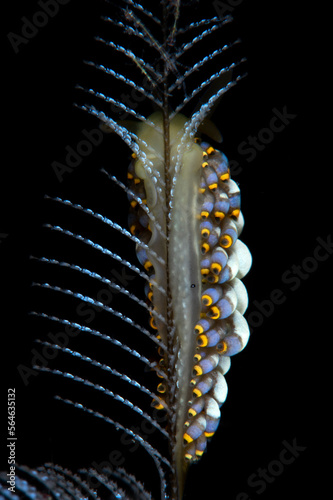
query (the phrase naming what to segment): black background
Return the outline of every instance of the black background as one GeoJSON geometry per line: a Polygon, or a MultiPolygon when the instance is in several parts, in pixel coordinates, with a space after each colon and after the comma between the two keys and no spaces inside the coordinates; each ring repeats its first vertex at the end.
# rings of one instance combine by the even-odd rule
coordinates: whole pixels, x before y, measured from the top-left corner
{"type": "MultiPolygon", "coordinates": [[[[252,499],[292,498],[311,493],[317,499],[324,484],[322,469],[326,460],[323,446],[326,441],[327,390],[322,389],[326,379],[323,354],[330,331],[329,321],[330,289],[325,287],[332,268],[332,256],[316,265],[312,258],[319,238],[327,242],[331,234],[329,195],[330,180],[327,164],[316,159],[320,144],[314,142],[314,133],[321,124],[312,118],[317,104],[314,83],[317,73],[310,69],[314,56],[314,39],[308,29],[312,15],[301,2],[269,2],[244,0],[232,9],[235,34],[243,40],[242,51],[248,60],[248,77],[225,97],[213,117],[224,138],[222,149],[228,157],[239,165],[235,180],[240,183],[245,226],[242,238],[253,254],[253,267],[245,281],[249,294],[248,318],[252,318],[253,333],[246,349],[234,359],[228,376],[229,394],[223,409],[221,425],[201,463],[190,471],[186,498],[193,499],[211,496],[233,500],[243,491],[252,499]],[[258,488],[248,484],[248,477],[279,459],[284,440],[307,448],[259,494],[258,488]],[[271,135],[271,139],[252,159],[239,146],[269,126],[275,110],[286,110],[293,117],[284,129],[271,135]],[[293,266],[299,266],[305,277],[289,283],[282,277],[294,274],[293,266]],[[271,293],[277,289],[281,304],[271,304],[271,293]],[[260,313],[258,304],[263,304],[268,312],[260,313]],[[306,272],[306,265],[317,267],[314,271],[306,272]]],[[[39,8],[35,1],[19,1],[6,6],[6,26],[3,37],[5,54],[3,102],[6,110],[2,134],[4,138],[1,174],[1,220],[0,224],[2,367],[1,415],[6,410],[6,388],[15,386],[17,395],[17,462],[34,465],[53,460],[74,467],[104,461],[116,438],[110,427],[53,402],[53,382],[42,375],[33,378],[26,388],[16,370],[18,363],[28,363],[31,358],[32,340],[50,328],[27,317],[30,310],[43,310],[44,293],[29,286],[32,281],[56,280],[57,272],[43,275],[43,268],[28,260],[31,254],[42,256],[45,245],[60,256],[65,239],[50,240],[40,225],[45,222],[57,223],[56,208],[43,200],[44,194],[63,196],[100,212],[126,224],[125,201],[98,171],[102,165],[123,179],[129,151],[117,138],[108,136],[75,170],[59,182],[51,166],[53,161],[64,162],[67,144],[74,147],[83,139],[82,130],[97,128],[97,122],[73,106],[78,98],[75,86],[86,73],[82,61],[92,55],[92,38],[100,29],[99,15],[104,12],[103,2],[81,2],[72,0],[26,44],[21,44],[16,55],[6,36],[10,31],[20,35],[23,15],[30,20],[39,8]]],[[[135,452],[129,461],[141,470],[152,465],[135,452]]],[[[215,15],[214,8],[207,2],[200,6],[203,16],[215,15]]],[[[2,438],[0,455],[6,469],[5,442],[2,438]]],[[[75,230],[75,220],[66,220],[66,212],[58,216],[75,230]]],[[[109,232],[101,230],[102,244],[108,245],[109,232]]],[[[123,243],[123,250],[134,261],[134,251],[123,243]]],[[[1,419],[1,437],[6,435],[5,422],[1,419]]],[[[79,222],[85,229],[88,218],[79,222]]],[[[84,262],[84,250],[78,258],[84,262]]],[[[73,263],[77,247],[73,246],[73,263]]]]}

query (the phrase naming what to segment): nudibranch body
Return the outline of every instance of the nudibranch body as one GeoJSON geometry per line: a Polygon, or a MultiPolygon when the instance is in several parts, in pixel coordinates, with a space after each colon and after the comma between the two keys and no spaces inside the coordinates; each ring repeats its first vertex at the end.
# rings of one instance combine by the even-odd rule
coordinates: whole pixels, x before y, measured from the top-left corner
{"type": "Polygon", "coordinates": [[[230,366],[230,358],[244,348],[249,338],[249,328],[243,316],[248,304],[246,289],[241,280],[251,268],[251,256],[247,246],[238,239],[245,221],[240,210],[240,194],[238,186],[231,178],[226,156],[207,143],[185,137],[186,118],[178,114],[170,123],[170,143],[171,149],[169,172],[165,171],[162,115],[156,113],[149,118],[156,126],[141,124],[138,135],[140,148],[144,151],[145,162],[134,155],[128,173],[130,188],[135,195],[131,197],[130,227],[132,234],[140,238],[142,245],[137,244],[137,256],[150,277],[150,284],[146,288],[146,294],[152,308],[150,324],[165,347],[160,349],[159,375],[162,379],[158,386],[161,400],[154,402],[157,408],[168,408],[177,415],[175,452],[179,466],[184,468],[184,463],[198,459],[204,452],[209,438],[216,432],[220,418],[220,408],[226,399],[227,385],[224,377],[230,366]],[[168,200],[166,188],[167,183],[171,186],[168,200]]]}

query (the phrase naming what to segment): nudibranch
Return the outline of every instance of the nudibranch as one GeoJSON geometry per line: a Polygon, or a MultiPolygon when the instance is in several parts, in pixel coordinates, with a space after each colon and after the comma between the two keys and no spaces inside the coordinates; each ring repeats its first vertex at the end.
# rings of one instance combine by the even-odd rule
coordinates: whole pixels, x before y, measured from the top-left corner
{"type": "Polygon", "coordinates": [[[139,159],[134,153],[128,172],[131,205],[129,219],[130,231],[142,241],[136,247],[137,257],[151,278],[145,292],[151,308],[150,324],[165,347],[159,349],[160,359],[158,367],[159,383],[157,388],[160,398],[154,402],[156,409],[168,408],[175,417],[169,424],[175,432],[174,453],[179,477],[186,469],[187,463],[199,459],[203,454],[220,421],[220,408],[227,396],[226,374],[230,367],[230,357],[241,351],[248,342],[249,328],[243,316],[248,304],[247,291],[241,280],[251,268],[251,255],[246,245],[239,240],[244,221],[240,207],[240,193],[238,185],[230,178],[230,171],[226,156],[206,142],[186,136],[186,116],[175,115],[170,124],[170,170],[165,172],[163,126],[162,114],[154,113],[149,119],[150,124],[140,124],[137,131],[138,142],[143,153],[139,159]]]}

